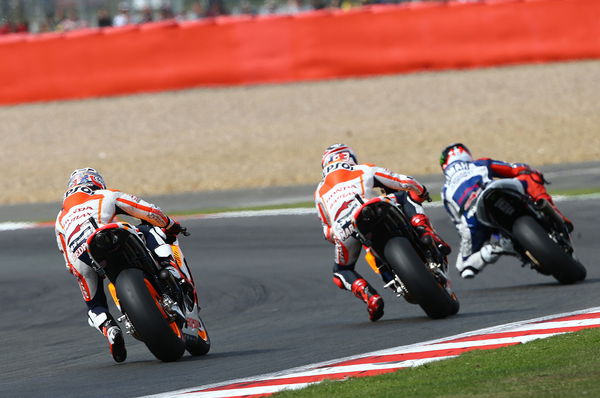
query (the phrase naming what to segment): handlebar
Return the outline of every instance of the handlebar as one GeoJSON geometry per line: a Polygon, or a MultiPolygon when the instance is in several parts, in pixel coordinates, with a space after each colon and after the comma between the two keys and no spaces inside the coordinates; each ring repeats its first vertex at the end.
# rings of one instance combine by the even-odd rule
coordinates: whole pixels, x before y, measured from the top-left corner
{"type": "MultiPolygon", "coordinates": [[[[192,235],[191,234],[185,227],[182,227],[180,233],[178,234],[180,234],[187,237],[188,236],[192,235]]],[[[154,225],[149,222],[145,220],[141,219],[140,221],[141,221],[139,225],[145,225],[153,227],[155,227],[154,225]]],[[[164,228],[160,228],[163,230],[164,232],[164,228]]]]}

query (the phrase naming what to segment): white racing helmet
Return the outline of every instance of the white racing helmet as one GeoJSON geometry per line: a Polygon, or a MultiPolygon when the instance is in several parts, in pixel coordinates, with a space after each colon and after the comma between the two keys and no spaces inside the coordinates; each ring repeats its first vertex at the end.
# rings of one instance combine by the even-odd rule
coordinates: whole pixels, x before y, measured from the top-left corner
{"type": "Polygon", "coordinates": [[[450,164],[456,161],[474,161],[470,151],[464,144],[460,143],[455,143],[447,147],[442,151],[440,159],[440,165],[443,171],[450,164]]]}
{"type": "Polygon", "coordinates": [[[328,147],[325,151],[322,157],[322,167],[323,169],[330,164],[340,162],[348,163],[352,165],[358,164],[354,151],[348,146],[344,144],[335,144],[328,147]]]}
{"type": "Polygon", "coordinates": [[[70,176],[67,186],[67,191],[76,186],[83,185],[90,187],[92,189],[106,189],[106,185],[103,178],[95,169],[91,168],[81,168],[73,171],[70,176]]]}

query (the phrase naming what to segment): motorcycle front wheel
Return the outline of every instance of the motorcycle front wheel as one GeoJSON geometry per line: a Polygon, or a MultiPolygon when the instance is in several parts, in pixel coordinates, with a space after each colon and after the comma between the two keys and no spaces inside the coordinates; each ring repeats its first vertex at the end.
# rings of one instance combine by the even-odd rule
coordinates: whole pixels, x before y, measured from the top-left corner
{"type": "Polygon", "coordinates": [[[147,278],[142,270],[134,268],[127,268],[117,276],[115,284],[117,294],[123,310],[127,315],[141,339],[158,360],[170,362],[180,359],[185,351],[185,345],[181,330],[175,322],[169,322],[168,317],[160,303],[160,295],[147,278]]]}
{"type": "Polygon", "coordinates": [[[436,279],[416,253],[413,247],[406,237],[394,237],[388,241],[385,247],[384,252],[385,257],[393,271],[402,281],[411,297],[417,302],[429,317],[435,319],[444,318],[457,313],[459,309],[459,302],[455,294],[450,294],[436,279]]]}
{"type": "Polygon", "coordinates": [[[553,240],[539,223],[533,218],[529,216],[523,216],[514,221],[512,232],[514,239],[527,251],[533,256],[546,273],[552,274],[556,280],[563,284],[572,284],[584,280],[587,273],[585,267],[564,250],[553,240]]]}
{"type": "Polygon", "coordinates": [[[186,348],[189,353],[194,356],[199,356],[204,355],[208,353],[210,349],[210,339],[203,321],[200,317],[199,320],[202,326],[198,331],[197,336],[192,336],[186,335],[186,348]]]}

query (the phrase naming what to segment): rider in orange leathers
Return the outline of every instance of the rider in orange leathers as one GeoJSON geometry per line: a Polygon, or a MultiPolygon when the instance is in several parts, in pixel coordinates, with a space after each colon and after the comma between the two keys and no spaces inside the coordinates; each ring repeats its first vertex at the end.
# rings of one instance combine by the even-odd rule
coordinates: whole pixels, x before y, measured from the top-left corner
{"type": "Polygon", "coordinates": [[[437,235],[423,211],[421,203],[429,197],[426,188],[413,178],[393,172],[387,169],[368,164],[358,164],[353,149],[343,144],[335,144],[326,149],[322,158],[322,171],[323,179],[318,186],[315,193],[315,202],[322,225],[325,238],[335,245],[335,252],[333,272],[333,281],[339,288],[351,291],[355,296],[366,303],[370,321],[376,321],[383,316],[383,299],[369,283],[354,270],[362,246],[354,235],[352,220],[353,213],[360,205],[356,198],[356,194],[366,200],[379,196],[378,188],[382,189],[394,203],[400,205],[411,219],[411,223],[420,233],[422,237],[429,236],[444,255],[450,254],[450,247],[437,235]]]}
{"type": "Polygon", "coordinates": [[[113,222],[118,214],[125,214],[145,221],[152,225],[141,225],[137,228],[143,233],[147,246],[155,255],[160,264],[176,276],[193,285],[191,274],[184,264],[182,268],[177,267],[174,261],[172,249],[166,241],[173,238],[183,230],[180,224],[167,216],[158,207],[132,195],[114,190],[108,190],[101,175],[92,168],[74,170],[69,179],[62,207],[56,219],[55,230],[58,247],[64,257],[67,269],[77,278],[82,294],[88,308],[88,320],[90,325],[100,331],[109,340],[109,347],[114,360],[120,363],[126,359],[126,351],[122,331],[109,311],[102,280],[92,267],[92,263],[87,251],[87,237],[95,230],[89,218],[94,218],[95,223],[100,226],[113,222]]]}

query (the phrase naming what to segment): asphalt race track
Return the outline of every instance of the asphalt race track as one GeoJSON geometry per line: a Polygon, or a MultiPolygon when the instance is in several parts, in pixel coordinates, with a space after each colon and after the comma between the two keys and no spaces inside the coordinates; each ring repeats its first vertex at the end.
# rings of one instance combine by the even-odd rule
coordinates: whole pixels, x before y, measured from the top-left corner
{"type": "MultiPolygon", "coordinates": [[[[0,337],[0,397],[135,397],[265,373],[375,350],[438,338],[489,326],[600,305],[600,246],[597,242],[600,222],[600,199],[562,202],[561,207],[575,223],[574,241],[577,253],[588,270],[587,280],[581,284],[562,287],[549,278],[522,267],[513,259],[503,259],[473,280],[459,280],[453,267],[451,275],[462,305],[458,316],[443,320],[429,320],[420,309],[385,291],[386,311],[384,318],[376,323],[369,323],[365,307],[348,292],[339,290],[331,281],[332,246],[322,238],[316,215],[274,216],[243,218],[189,220],[186,224],[193,235],[182,240],[182,246],[193,268],[203,306],[202,314],[212,339],[212,350],[207,356],[196,358],[188,356],[175,363],[161,363],[153,357],[143,344],[127,336],[129,357],[123,364],[114,364],[103,337],[87,325],[85,306],[74,278],[66,272],[56,247],[52,228],[0,232],[0,337]]],[[[439,232],[454,246],[458,243],[455,231],[441,208],[432,208],[428,211],[439,232]]],[[[362,260],[357,269],[379,289],[382,285],[362,260]]]]}

